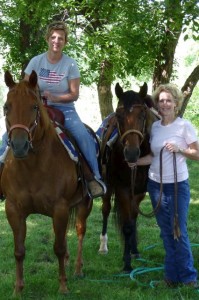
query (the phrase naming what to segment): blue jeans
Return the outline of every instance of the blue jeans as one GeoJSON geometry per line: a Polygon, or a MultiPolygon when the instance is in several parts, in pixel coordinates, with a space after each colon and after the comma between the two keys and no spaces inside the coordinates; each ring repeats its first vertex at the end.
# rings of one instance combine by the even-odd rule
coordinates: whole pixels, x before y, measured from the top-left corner
{"type": "Polygon", "coordinates": [[[0,156],[4,153],[7,146],[8,138],[7,132],[5,132],[2,137],[2,141],[0,147],[0,156]]]}
{"type": "MultiPolygon", "coordinates": [[[[178,193],[177,197],[178,219],[181,235],[178,240],[174,239],[174,223],[175,207],[174,200],[175,188],[174,183],[163,184],[163,191],[162,196],[161,205],[156,215],[156,219],[158,224],[160,228],[160,235],[163,241],[164,247],[166,253],[165,258],[165,278],[173,282],[187,283],[193,281],[197,281],[197,272],[194,267],[194,263],[189,239],[187,229],[187,220],[189,207],[190,197],[190,191],[188,179],[184,181],[178,183],[178,193]]],[[[160,184],[156,182],[149,179],[148,184],[148,190],[151,200],[154,209],[155,208],[159,199],[160,189],[160,184]]]]}
{"type": "Polygon", "coordinates": [[[75,107],[60,106],[56,105],[55,108],[58,109],[63,112],[63,113],[65,117],[65,125],[64,123],[65,128],[69,131],[74,138],[76,142],[88,163],[95,176],[99,179],[101,178],[101,177],[98,166],[97,156],[96,152],[95,143],[93,139],[82,122],[76,111],[75,107]]]}

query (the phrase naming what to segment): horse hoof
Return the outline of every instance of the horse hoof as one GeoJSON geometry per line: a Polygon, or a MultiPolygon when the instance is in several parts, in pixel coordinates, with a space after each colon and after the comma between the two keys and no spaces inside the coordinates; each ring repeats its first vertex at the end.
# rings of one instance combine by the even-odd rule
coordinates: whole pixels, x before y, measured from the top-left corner
{"type": "Polygon", "coordinates": [[[68,289],[66,288],[64,289],[59,289],[59,294],[62,295],[68,295],[70,293],[68,289]]]}
{"type": "Polygon", "coordinates": [[[130,266],[131,267],[127,267],[123,268],[122,273],[125,274],[130,274],[132,271],[134,269],[130,266]]]}
{"type": "Polygon", "coordinates": [[[98,253],[102,255],[104,255],[108,254],[108,250],[103,250],[99,249],[98,253]]]}
{"type": "Polygon", "coordinates": [[[137,259],[141,257],[139,253],[132,253],[131,256],[132,259],[137,259]]]}
{"type": "Polygon", "coordinates": [[[85,277],[86,276],[82,273],[83,274],[74,274],[74,278],[77,279],[84,279],[85,277]]]}

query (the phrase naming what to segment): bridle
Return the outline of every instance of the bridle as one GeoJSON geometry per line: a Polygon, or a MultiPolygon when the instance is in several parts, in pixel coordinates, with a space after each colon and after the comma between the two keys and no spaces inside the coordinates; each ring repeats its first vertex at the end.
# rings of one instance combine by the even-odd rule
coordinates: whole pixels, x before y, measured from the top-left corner
{"type": "MultiPolygon", "coordinates": [[[[146,120],[144,120],[143,125],[143,127],[141,131],[134,129],[130,129],[126,131],[122,134],[121,135],[120,125],[119,127],[119,123],[117,120],[117,125],[120,138],[120,142],[123,144],[125,137],[130,134],[137,134],[139,136],[140,140],[140,145],[143,142],[144,138],[145,126],[146,120]]],[[[146,106],[147,105],[140,104],[136,104],[132,105],[129,111],[130,112],[132,112],[134,108],[139,107],[144,108],[145,111],[147,109],[146,106]]],[[[124,106],[123,105],[118,107],[116,113],[121,109],[124,110],[124,106]]]]}
{"type": "MultiPolygon", "coordinates": [[[[18,123],[11,126],[10,125],[7,119],[7,114],[8,112],[6,104],[5,104],[3,108],[5,119],[8,136],[8,140],[7,142],[8,146],[10,146],[12,133],[15,129],[21,129],[27,132],[28,136],[28,141],[31,149],[33,149],[32,140],[33,142],[33,134],[36,127],[37,127],[40,116],[39,106],[36,103],[35,106],[36,112],[36,116],[34,121],[30,128],[23,124],[18,123]]],[[[32,90],[29,91],[36,97],[37,101],[38,100],[38,96],[36,92],[32,90]]]]}

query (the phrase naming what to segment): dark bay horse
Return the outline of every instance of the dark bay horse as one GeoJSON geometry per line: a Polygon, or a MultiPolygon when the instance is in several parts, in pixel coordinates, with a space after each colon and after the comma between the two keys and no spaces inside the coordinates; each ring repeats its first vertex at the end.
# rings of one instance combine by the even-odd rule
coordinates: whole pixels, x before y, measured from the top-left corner
{"type": "Polygon", "coordinates": [[[123,262],[124,261],[123,271],[128,272],[132,271],[131,262],[131,255],[140,256],[137,248],[136,229],[136,222],[139,210],[139,203],[144,199],[146,192],[148,172],[149,166],[140,166],[131,168],[128,163],[135,164],[138,158],[147,155],[150,151],[149,139],[150,135],[150,129],[153,122],[156,118],[151,112],[150,108],[154,106],[151,97],[147,95],[147,84],[145,83],[140,89],[139,93],[132,91],[123,92],[123,90],[118,83],[115,88],[116,95],[119,99],[116,111],[110,118],[102,138],[102,158],[105,157],[104,162],[102,159],[102,169],[105,169],[104,175],[107,186],[107,191],[106,195],[102,197],[103,202],[102,205],[103,225],[102,232],[100,236],[100,246],[99,253],[108,253],[107,242],[107,227],[108,219],[111,209],[111,198],[114,197],[114,204],[118,223],[124,242],[123,262]],[[109,148],[107,142],[113,131],[117,129],[117,135],[116,140],[109,148]]]}
{"type": "Polygon", "coordinates": [[[37,74],[33,71],[28,81],[23,80],[18,83],[14,82],[12,75],[8,72],[5,73],[5,83],[9,89],[4,109],[6,124],[9,140],[10,149],[7,155],[1,179],[1,183],[4,195],[6,196],[5,208],[8,221],[12,229],[14,237],[14,252],[16,264],[16,279],[14,293],[15,295],[20,294],[24,286],[23,275],[23,263],[25,256],[26,220],[30,214],[40,214],[48,216],[52,218],[54,233],[55,233],[54,250],[59,262],[59,291],[65,294],[68,290],[66,284],[67,278],[65,272],[65,264],[68,253],[67,251],[66,234],[70,216],[74,208],[76,215],[76,228],[78,239],[78,250],[75,270],[75,274],[81,276],[83,263],[82,254],[83,241],[86,230],[86,220],[92,208],[92,202],[85,192],[81,183],[78,179],[78,171],[77,163],[72,160],[60,141],[46,110],[41,101],[37,85],[37,74]]]}

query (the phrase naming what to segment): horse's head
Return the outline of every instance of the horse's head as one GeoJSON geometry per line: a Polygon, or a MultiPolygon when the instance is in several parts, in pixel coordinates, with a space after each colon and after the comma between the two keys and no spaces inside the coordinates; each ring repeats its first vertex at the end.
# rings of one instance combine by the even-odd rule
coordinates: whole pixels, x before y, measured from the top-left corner
{"type": "Polygon", "coordinates": [[[147,90],[148,88],[146,83],[141,87],[139,92],[129,91],[124,92],[121,86],[117,82],[115,89],[115,93],[119,100],[116,112],[117,123],[120,136],[120,140],[123,145],[123,151],[125,159],[128,162],[135,163],[140,155],[140,146],[144,139],[146,131],[147,105],[146,107],[145,99],[149,96],[147,96],[147,90]]]}
{"type": "Polygon", "coordinates": [[[4,105],[4,112],[9,143],[15,157],[18,158],[23,158],[27,156],[28,152],[32,145],[32,138],[39,119],[39,114],[40,98],[37,83],[37,75],[35,71],[32,71],[28,81],[23,80],[18,83],[14,81],[12,76],[7,70],[5,73],[5,82],[9,90],[7,95],[7,99],[4,105]]]}

